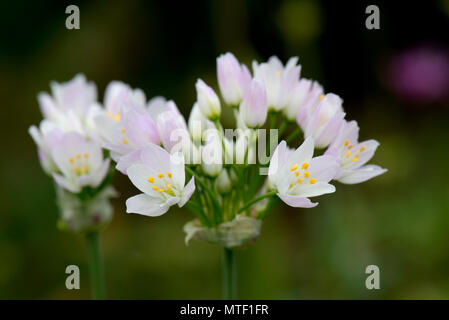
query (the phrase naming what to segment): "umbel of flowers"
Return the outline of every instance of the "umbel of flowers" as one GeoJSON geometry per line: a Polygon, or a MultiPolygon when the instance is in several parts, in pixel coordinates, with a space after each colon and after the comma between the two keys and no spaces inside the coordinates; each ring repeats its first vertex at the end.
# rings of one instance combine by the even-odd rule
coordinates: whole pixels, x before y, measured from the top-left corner
{"type": "Polygon", "coordinates": [[[97,100],[96,87],[81,75],[64,84],[52,83],[52,95],[43,92],[38,98],[44,119],[38,127],[32,126],[29,131],[38,147],[39,158],[43,168],[55,181],[61,214],[61,225],[70,230],[92,234],[108,222],[112,214],[109,198],[116,195],[109,183],[114,170],[110,164],[110,156],[116,169],[128,177],[139,193],[126,200],[126,212],[155,217],[167,213],[173,204],[179,207],[187,206],[195,218],[184,226],[187,244],[192,238],[223,246],[224,288],[225,297],[235,297],[234,249],[250,245],[260,236],[262,222],[280,201],[292,207],[311,208],[317,205],[311,198],[336,191],[332,181],[348,184],[360,183],[386,172],[381,167],[367,163],[372,158],[379,144],[376,140],[358,141],[359,129],[356,121],[347,121],[342,99],[334,93],[325,93],[323,87],[315,81],[300,77],[301,66],[297,64],[298,58],[292,58],[284,65],[276,56],[263,63],[253,62],[252,72],[229,52],[217,58],[217,78],[220,95],[200,78],[196,83],[196,98],[187,122],[173,101],[158,96],[147,101],[144,92],[114,80],[107,86],[102,105],[97,100]],[[236,127],[232,130],[224,129],[220,121],[222,111],[233,114],[236,127]]]}

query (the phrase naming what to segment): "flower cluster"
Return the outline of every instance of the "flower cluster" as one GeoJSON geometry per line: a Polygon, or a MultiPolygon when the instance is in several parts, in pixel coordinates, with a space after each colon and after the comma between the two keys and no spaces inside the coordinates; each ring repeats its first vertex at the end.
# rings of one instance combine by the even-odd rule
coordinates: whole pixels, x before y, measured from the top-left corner
{"type": "Polygon", "coordinates": [[[379,143],[374,140],[358,142],[359,128],[356,121],[346,121],[342,98],[334,94],[325,92],[320,83],[300,77],[301,68],[297,58],[292,58],[284,65],[276,56],[263,63],[252,63],[252,73],[229,52],[217,58],[217,78],[220,95],[200,78],[196,83],[196,98],[187,122],[174,102],[161,97],[148,100],[142,90],[133,88],[121,82],[113,81],[106,88],[103,105],[97,101],[96,87],[81,75],[64,84],[52,84],[52,96],[45,93],[39,95],[39,101],[44,118],[39,127],[31,126],[30,133],[37,144],[41,164],[63,190],[76,194],[84,194],[86,189],[99,189],[108,175],[109,161],[102,154],[109,155],[116,164],[116,169],[128,176],[130,180],[142,193],[126,200],[126,212],[158,217],[166,212],[174,205],[181,207],[186,204],[196,219],[186,225],[187,240],[194,238],[208,241],[229,247],[246,245],[256,239],[260,232],[261,221],[267,216],[279,199],[290,206],[308,208],[316,206],[309,198],[334,192],[333,180],[348,184],[360,183],[387,171],[375,165],[365,165],[373,156],[379,143]],[[224,130],[220,122],[221,112],[226,107],[235,117],[235,130],[224,130]],[[319,156],[313,157],[315,149],[327,149],[319,156]],[[304,142],[299,138],[302,131],[304,142]]]}

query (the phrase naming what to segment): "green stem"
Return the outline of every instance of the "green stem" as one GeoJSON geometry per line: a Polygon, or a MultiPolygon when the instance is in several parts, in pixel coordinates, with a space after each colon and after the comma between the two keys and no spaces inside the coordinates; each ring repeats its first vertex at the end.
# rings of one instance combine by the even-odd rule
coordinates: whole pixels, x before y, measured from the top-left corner
{"type": "Polygon", "coordinates": [[[222,256],[223,280],[223,298],[226,300],[233,300],[237,299],[237,272],[236,267],[235,254],[233,250],[224,247],[222,256]]]}
{"type": "Polygon", "coordinates": [[[98,230],[94,232],[90,232],[86,234],[87,247],[88,251],[89,267],[90,279],[91,283],[92,295],[93,299],[97,300],[101,300],[106,299],[106,295],[103,264],[102,257],[100,251],[99,234],[98,230]]]}
{"type": "Polygon", "coordinates": [[[275,194],[276,196],[276,192],[272,191],[264,194],[256,198],[255,198],[243,205],[244,206],[240,208],[237,213],[240,213],[244,211],[248,208],[253,204],[265,198],[274,196],[275,194]]]}
{"type": "Polygon", "coordinates": [[[290,142],[300,134],[301,130],[300,128],[296,128],[286,139],[287,144],[288,143],[290,142]]]}

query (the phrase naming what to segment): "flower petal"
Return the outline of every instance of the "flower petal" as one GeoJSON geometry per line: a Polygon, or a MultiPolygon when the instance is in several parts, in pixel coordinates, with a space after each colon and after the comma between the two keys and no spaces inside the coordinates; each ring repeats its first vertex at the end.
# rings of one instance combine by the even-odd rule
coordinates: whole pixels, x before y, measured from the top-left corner
{"type": "Polygon", "coordinates": [[[340,165],[337,158],[330,156],[325,155],[316,157],[311,160],[309,170],[311,177],[321,181],[327,182],[335,178],[338,172],[340,165]]]}
{"type": "Polygon", "coordinates": [[[127,169],[127,173],[129,178],[134,185],[141,191],[149,195],[157,196],[157,191],[153,190],[153,184],[148,181],[149,176],[156,177],[159,172],[153,168],[147,165],[143,164],[133,164],[127,169]]]}
{"type": "Polygon", "coordinates": [[[304,197],[294,196],[286,194],[280,194],[278,193],[279,198],[285,203],[290,206],[295,207],[310,208],[314,207],[319,204],[317,203],[312,203],[309,199],[304,197]]]}
{"type": "Polygon", "coordinates": [[[321,195],[335,192],[335,187],[332,185],[328,183],[321,181],[319,181],[312,185],[308,184],[299,186],[296,193],[297,194],[302,197],[313,197],[321,195]]]}
{"type": "Polygon", "coordinates": [[[178,204],[179,207],[182,207],[190,198],[195,190],[195,188],[194,177],[192,177],[189,182],[184,188],[182,192],[182,196],[180,201],[178,204]]]}
{"type": "Polygon", "coordinates": [[[169,207],[163,203],[158,199],[150,196],[146,194],[141,194],[128,198],[126,201],[126,213],[135,213],[153,217],[162,215],[168,211],[169,207]]]}
{"type": "Polygon", "coordinates": [[[355,184],[360,183],[387,172],[387,169],[384,169],[376,165],[367,165],[360,168],[353,170],[349,170],[345,171],[339,179],[336,179],[340,182],[346,184],[355,184]]]}

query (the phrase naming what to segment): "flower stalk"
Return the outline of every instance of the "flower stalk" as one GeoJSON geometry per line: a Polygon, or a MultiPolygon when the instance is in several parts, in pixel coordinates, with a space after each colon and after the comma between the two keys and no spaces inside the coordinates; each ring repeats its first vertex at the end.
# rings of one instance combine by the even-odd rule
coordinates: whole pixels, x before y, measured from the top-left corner
{"type": "Polygon", "coordinates": [[[237,274],[236,265],[235,254],[234,250],[225,247],[223,249],[222,258],[223,280],[223,299],[228,300],[233,300],[237,299],[237,274]]]}
{"type": "Polygon", "coordinates": [[[106,294],[104,274],[103,258],[101,253],[100,244],[99,234],[98,230],[93,232],[88,232],[86,235],[86,240],[88,252],[89,270],[91,285],[92,298],[96,300],[102,300],[106,299],[106,294]]]}

